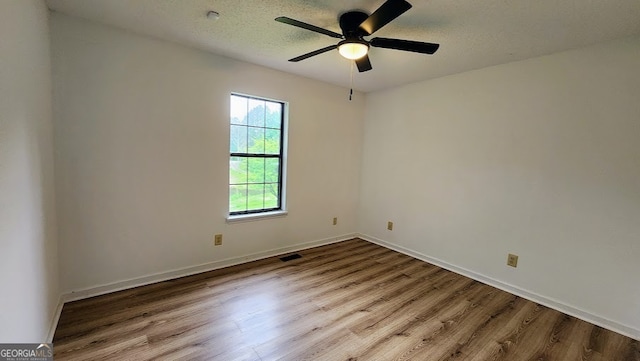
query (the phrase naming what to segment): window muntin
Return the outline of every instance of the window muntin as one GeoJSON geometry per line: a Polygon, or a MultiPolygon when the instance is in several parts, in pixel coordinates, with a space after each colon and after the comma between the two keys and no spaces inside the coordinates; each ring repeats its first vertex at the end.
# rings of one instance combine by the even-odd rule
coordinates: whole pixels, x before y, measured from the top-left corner
{"type": "Polygon", "coordinates": [[[285,103],[266,99],[236,94],[232,94],[230,101],[230,145],[229,186],[229,215],[237,215],[259,213],[282,210],[283,158],[283,152],[285,103]]]}

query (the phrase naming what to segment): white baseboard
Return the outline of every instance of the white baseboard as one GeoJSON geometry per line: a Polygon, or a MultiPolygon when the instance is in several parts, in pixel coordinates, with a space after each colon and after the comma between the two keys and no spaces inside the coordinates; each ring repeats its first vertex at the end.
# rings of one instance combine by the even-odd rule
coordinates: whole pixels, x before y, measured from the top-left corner
{"type": "Polygon", "coordinates": [[[571,306],[549,297],[543,296],[477,273],[472,271],[423,254],[419,252],[364,234],[358,234],[357,236],[362,239],[426,262],[489,285],[515,295],[575,317],[585,321],[640,341],[640,330],[608,319],[583,310],[577,307],[571,306]]]}
{"type": "Polygon", "coordinates": [[[352,233],[339,236],[327,238],[269,250],[238,257],[187,267],[116,282],[71,291],[62,295],[62,303],[74,301],[127,289],[192,275],[245,263],[301,250],[339,242],[357,237],[357,233],[352,233]]]}
{"type": "Polygon", "coordinates": [[[58,302],[52,318],[48,334],[46,338],[46,343],[52,343],[53,341],[54,336],[61,314],[64,303],[62,294],[58,297],[58,302]]]}
{"type": "Polygon", "coordinates": [[[114,292],[196,274],[293,252],[339,242],[357,237],[412,257],[438,266],[521,297],[610,330],[640,341],[640,330],[593,314],[551,298],[540,295],[448,263],[413,250],[402,247],[365,234],[352,233],[343,235],[260,252],[248,255],[164,272],[87,288],[66,293],[61,296],[53,318],[47,341],[52,342],[53,338],[64,303],[114,292]]]}
{"type": "Polygon", "coordinates": [[[51,324],[47,338],[47,342],[53,342],[53,338],[65,303],[137,287],[173,279],[192,275],[236,265],[306,249],[339,242],[357,237],[357,232],[343,235],[312,241],[251,254],[246,256],[236,257],[218,261],[149,275],[135,278],[87,288],[72,291],[61,294],[51,324]]]}

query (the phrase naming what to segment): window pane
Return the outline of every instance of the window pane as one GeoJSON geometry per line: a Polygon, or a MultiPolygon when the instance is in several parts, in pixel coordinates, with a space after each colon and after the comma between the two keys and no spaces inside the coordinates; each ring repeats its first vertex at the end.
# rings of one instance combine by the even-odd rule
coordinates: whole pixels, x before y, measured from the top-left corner
{"type": "Polygon", "coordinates": [[[265,154],[280,154],[280,130],[270,129],[265,129],[265,154]]]}
{"type": "Polygon", "coordinates": [[[247,126],[231,125],[230,132],[230,151],[233,153],[247,153],[247,126]]]}
{"type": "Polygon", "coordinates": [[[284,104],[280,102],[240,95],[231,95],[230,102],[230,155],[229,166],[230,214],[257,213],[270,209],[277,209],[283,206],[281,198],[282,178],[281,172],[283,159],[281,139],[285,133],[283,118],[285,111],[284,104]]]}
{"type": "Polygon", "coordinates": [[[264,184],[252,184],[248,186],[248,205],[247,210],[255,210],[264,208],[264,184]]]}
{"type": "Polygon", "coordinates": [[[247,169],[248,163],[247,158],[243,157],[230,157],[230,184],[242,184],[247,183],[248,177],[247,178],[248,171],[248,167],[247,169]]]}
{"type": "Polygon", "coordinates": [[[265,128],[255,128],[249,127],[248,129],[249,135],[249,142],[248,146],[249,148],[248,152],[255,154],[264,154],[264,143],[265,128]]]}
{"type": "Polygon", "coordinates": [[[268,209],[269,208],[276,208],[280,205],[278,204],[279,194],[279,187],[278,183],[266,183],[265,186],[265,198],[264,203],[265,203],[264,207],[268,209]]]}
{"type": "Polygon", "coordinates": [[[248,120],[248,124],[252,126],[264,127],[265,123],[265,102],[261,100],[249,99],[249,107],[248,120]]]}
{"type": "Polygon", "coordinates": [[[249,179],[248,183],[265,183],[265,158],[248,158],[248,164],[249,170],[248,179],[249,179]]]}
{"type": "Polygon", "coordinates": [[[266,102],[266,127],[275,128],[281,129],[282,106],[281,103],[270,102],[266,102]]]}
{"type": "Polygon", "coordinates": [[[264,182],[279,182],[279,159],[275,158],[266,158],[265,161],[264,182]]]}
{"type": "Polygon", "coordinates": [[[247,206],[247,185],[231,185],[230,188],[230,205],[229,203],[230,212],[238,212],[245,211],[247,206]]]}
{"type": "Polygon", "coordinates": [[[230,110],[231,120],[231,124],[247,124],[247,120],[248,98],[232,95],[231,97],[230,110]]]}

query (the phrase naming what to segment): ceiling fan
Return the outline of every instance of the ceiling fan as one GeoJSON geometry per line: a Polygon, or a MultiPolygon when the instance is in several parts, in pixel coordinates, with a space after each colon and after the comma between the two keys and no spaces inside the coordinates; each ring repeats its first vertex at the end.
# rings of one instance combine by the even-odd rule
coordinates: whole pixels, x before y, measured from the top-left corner
{"type": "Polygon", "coordinates": [[[397,39],[376,37],[370,40],[365,40],[364,36],[369,36],[411,8],[411,4],[404,0],[388,0],[370,15],[360,11],[349,11],[339,16],[339,23],[343,33],[341,34],[287,17],[277,17],[275,21],[295,26],[342,40],[336,44],[304,54],[288,60],[292,62],[297,62],[332,50],[337,49],[342,56],[355,62],[360,72],[365,72],[372,69],[368,54],[369,46],[428,54],[433,54],[438,50],[439,44],[397,39]]]}

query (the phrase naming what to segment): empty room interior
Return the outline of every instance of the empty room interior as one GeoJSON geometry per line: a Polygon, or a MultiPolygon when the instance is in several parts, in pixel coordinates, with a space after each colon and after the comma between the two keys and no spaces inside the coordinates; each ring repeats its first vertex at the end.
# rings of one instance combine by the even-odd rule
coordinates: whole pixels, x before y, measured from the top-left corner
{"type": "Polygon", "coordinates": [[[354,0],[347,1],[255,0],[0,0],[0,344],[52,343],[55,360],[640,360],[640,1],[611,2],[354,0]]]}

